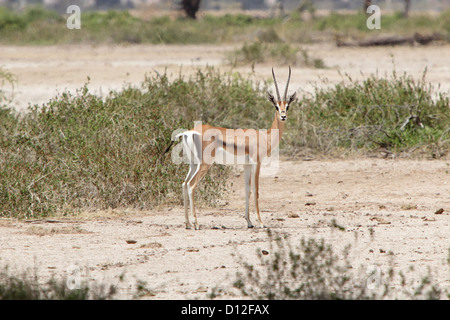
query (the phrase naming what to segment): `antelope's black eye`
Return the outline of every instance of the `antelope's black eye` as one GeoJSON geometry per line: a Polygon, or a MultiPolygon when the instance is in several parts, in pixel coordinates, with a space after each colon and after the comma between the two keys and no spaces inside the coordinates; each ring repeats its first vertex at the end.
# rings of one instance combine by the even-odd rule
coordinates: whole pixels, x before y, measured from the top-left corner
{"type": "Polygon", "coordinates": [[[276,107],[275,105],[276,110],[279,111],[279,109],[278,104],[276,107]]]}
{"type": "Polygon", "coordinates": [[[289,107],[289,105],[286,105],[286,111],[288,111],[289,107]]]}

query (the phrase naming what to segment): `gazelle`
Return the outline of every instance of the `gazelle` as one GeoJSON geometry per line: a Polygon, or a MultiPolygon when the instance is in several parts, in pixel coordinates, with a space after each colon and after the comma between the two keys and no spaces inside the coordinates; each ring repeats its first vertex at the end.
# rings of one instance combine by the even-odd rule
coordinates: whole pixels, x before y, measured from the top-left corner
{"type": "Polygon", "coordinates": [[[244,171],[246,202],[245,207],[245,217],[249,229],[253,227],[249,214],[249,201],[252,183],[257,217],[261,227],[265,227],[260,217],[258,200],[259,196],[259,180],[261,161],[266,157],[270,156],[273,149],[277,147],[283,134],[288,109],[296,99],[296,92],[287,99],[288,88],[292,69],[289,66],[289,74],[283,98],[281,99],[273,68],[272,73],[276,91],[277,99],[268,91],[268,98],[275,108],[275,117],[269,130],[239,129],[235,130],[207,125],[197,125],[192,129],[177,135],[176,138],[182,137],[183,151],[189,158],[190,168],[182,187],[183,191],[186,229],[191,229],[188,211],[188,199],[190,206],[190,210],[195,220],[194,224],[195,229],[199,229],[194,202],[194,191],[200,181],[206,174],[213,163],[226,164],[244,164],[244,171]]]}

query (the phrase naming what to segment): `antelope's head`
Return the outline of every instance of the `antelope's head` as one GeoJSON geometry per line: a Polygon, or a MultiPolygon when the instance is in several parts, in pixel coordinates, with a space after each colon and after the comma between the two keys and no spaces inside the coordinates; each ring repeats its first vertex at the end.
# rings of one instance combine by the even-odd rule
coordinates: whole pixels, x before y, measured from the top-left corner
{"type": "Polygon", "coordinates": [[[287,117],[287,112],[291,104],[296,101],[296,95],[295,91],[287,100],[287,95],[288,89],[291,73],[291,69],[289,66],[289,74],[284,94],[283,100],[281,99],[276,79],[273,68],[272,69],[272,73],[275,85],[277,97],[276,101],[275,98],[269,91],[268,93],[268,97],[269,101],[271,101],[276,110],[276,114],[280,121],[286,121],[287,117]]]}

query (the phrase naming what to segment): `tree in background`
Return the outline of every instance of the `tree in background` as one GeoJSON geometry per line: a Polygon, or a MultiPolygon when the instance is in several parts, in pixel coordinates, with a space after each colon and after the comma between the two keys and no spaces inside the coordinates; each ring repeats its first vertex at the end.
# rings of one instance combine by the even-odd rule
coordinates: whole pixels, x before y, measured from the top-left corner
{"type": "Polygon", "coordinates": [[[410,0],[404,0],[404,11],[403,15],[406,19],[407,18],[409,14],[410,4],[410,0]]]}
{"type": "Polygon", "coordinates": [[[372,1],[370,0],[364,0],[364,4],[363,9],[364,9],[364,13],[367,13],[367,9],[371,4],[372,1]]]}
{"type": "Polygon", "coordinates": [[[199,9],[201,0],[182,0],[182,1],[181,5],[187,16],[193,19],[196,19],[196,14],[199,9]]]}
{"type": "Polygon", "coordinates": [[[316,9],[314,5],[312,0],[302,0],[297,8],[298,12],[302,13],[304,12],[308,12],[312,18],[315,18],[315,15],[316,9]]]}

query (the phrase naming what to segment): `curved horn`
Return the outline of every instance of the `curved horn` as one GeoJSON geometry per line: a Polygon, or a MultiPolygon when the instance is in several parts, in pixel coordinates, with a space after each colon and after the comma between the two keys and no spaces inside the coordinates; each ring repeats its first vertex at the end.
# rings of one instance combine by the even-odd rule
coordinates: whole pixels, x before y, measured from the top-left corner
{"type": "Polygon", "coordinates": [[[277,99],[279,99],[276,101],[281,101],[281,100],[278,87],[273,68],[272,69],[272,73],[275,85],[277,95],[277,99]]]}
{"type": "Polygon", "coordinates": [[[289,74],[285,90],[284,95],[284,101],[287,101],[287,95],[289,83],[290,82],[291,70],[290,65],[289,68],[289,74]]]}

